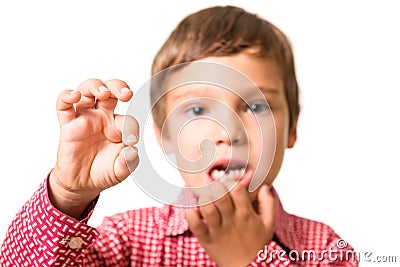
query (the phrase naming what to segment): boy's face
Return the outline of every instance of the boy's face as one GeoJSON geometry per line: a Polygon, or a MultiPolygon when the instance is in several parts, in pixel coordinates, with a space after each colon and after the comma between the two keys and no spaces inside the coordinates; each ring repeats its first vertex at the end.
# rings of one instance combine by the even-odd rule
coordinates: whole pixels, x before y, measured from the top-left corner
{"type": "MultiPolygon", "coordinates": [[[[277,67],[273,61],[243,52],[232,56],[222,57],[210,57],[200,60],[223,64],[238,70],[254,82],[268,102],[269,106],[258,96],[254,100],[250,95],[246,105],[241,97],[229,90],[221,87],[201,84],[182,86],[171,91],[166,94],[164,111],[167,118],[171,116],[163,127],[163,133],[156,127],[156,134],[160,142],[167,151],[179,156],[176,161],[186,185],[190,187],[201,187],[219,179],[224,179],[228,177],[239,180],[244,186],[249,187],[252,179],[258,180],[257,184],[264,183],[270,185],[277,176],[282,163],[285,148],[293,146],[296,140],[296,127],[289,134],[289,114],[284,89],[284,85],[277,67]],[[189,163],[191,170],[193,170],[193,164],[200,164],[195,171],[184,171],[189,163]],[[212,119],[206,119],[209,114],[212,119]],[[184,119],[188,123],[181,123],[184,119]],[[204,160],[209,163],[204,165],[204,160]]],[[[257,190],[249,194],[253,201],[256,197],[257,190]]]]}

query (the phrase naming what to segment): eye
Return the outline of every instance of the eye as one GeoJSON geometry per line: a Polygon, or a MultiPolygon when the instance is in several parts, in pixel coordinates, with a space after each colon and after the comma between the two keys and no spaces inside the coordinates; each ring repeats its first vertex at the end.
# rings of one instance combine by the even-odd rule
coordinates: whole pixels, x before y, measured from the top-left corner
{"type": "Polygon", "coordinates": [[[266,113],[270,111],[270,108],[268,104],[266,103],[253,103],[248,106],[246,111],[249,112],[257,114],[264,113],[266,113]]]}
{"type": "Polygon", "coordinates": [[[187,111],[189,115],[194,116],[200,116],[205,114],[206,112],[206,110],[202,107],[198,106],[194,106],[190,108],[187,111]]]}

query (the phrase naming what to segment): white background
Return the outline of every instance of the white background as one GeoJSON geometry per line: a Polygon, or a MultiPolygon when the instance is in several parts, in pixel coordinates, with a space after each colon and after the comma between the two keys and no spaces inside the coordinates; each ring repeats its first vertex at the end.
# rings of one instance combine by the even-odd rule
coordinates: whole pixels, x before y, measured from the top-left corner
{"type": "MultiPolygon", "coordinates": [[[[399,82],[400,42],[399,31],[400,19],[396,1],[304,1],[141,1],[139,5],[131,1],[38,1],[2,1],[0,5],[0,79],[1,97],[0,108],[1,120],[0,143],[1,153],[0,200],[0,239],[3,239],[7,228],[15,214],[46,176],[55,163],[59,132],[55,109],[56,98],[62,89],[73,89],[85,79],[94,77],[104,79],[118,78],[127,81],[132,88],[139,88],[150,76],[150,65],[155,54],[175,26],[184,16],[201,8],[217,4],[233,4],[257,13],[274,23],[288,35],[293,44],[299,81],[302,91],[302,111],[299,123],[298,141],[294,149],[287,151],[285,162],[275,185],[287,211],[327,223],[360,252],[370,251],[377,255],[396,255],[400,262],[398,242],[400,234],[398,181],[400,177],[399,164],[400,139],[399,114],[399,82]]],[[[103,193],[90,223],[96,227],[104,216],[125,210],[159,204],[140,191],[132,179],[128,179],[121,184],[103,193]]],[[[128,106],[120,105],[117,110],[123,114],[128,106]]]]}

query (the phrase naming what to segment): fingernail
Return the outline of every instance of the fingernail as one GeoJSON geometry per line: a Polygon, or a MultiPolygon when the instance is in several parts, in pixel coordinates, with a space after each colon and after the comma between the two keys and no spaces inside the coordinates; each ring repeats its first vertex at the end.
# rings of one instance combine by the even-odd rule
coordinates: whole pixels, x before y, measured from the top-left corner
{"type": "Polygon", "coordinates": [[[127,143],[133,143],[137,142],[138,139],[137,139],[136,135],[132,134],[128,135],[126,139],[127,143]]]}
{"type": "Polygon", "coordinates": [[[105,92],[110,90],[108,88],[104,86],[100,86],[98,90],[100,91],[98,92],[105,92]]]}
{"type": "Polygon", "coordinates": [[[125,159],[126,161],[130,161],[134,160],[137,154],[137,149],[135,149],[132,147],[127,147],[125,148],[124,149],[124,153],[125,159]]]}
{"type": "Polygon", "coordinates": [[[121,91],[122,94],[126,93],[130,93],[132,91],[130,89],[125,87],[126,88],[122,88],[121,91]]]}

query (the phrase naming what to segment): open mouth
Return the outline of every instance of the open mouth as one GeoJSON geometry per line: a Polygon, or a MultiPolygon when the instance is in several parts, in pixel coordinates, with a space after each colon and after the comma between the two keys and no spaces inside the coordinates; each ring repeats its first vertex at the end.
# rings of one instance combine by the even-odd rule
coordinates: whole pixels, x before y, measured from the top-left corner
{"type": "Polygon", "coordinates": [[[209,174],[210,178],[214,181],[218,180],[222,182],[226,181],[227,180],[239,181],[244,175],[246,171],[246,165],[243,161],[236,160],[222,159],[224,160],[219,160],[215,162],[214,163],[210,168],[209,170],[209,174]]]}

